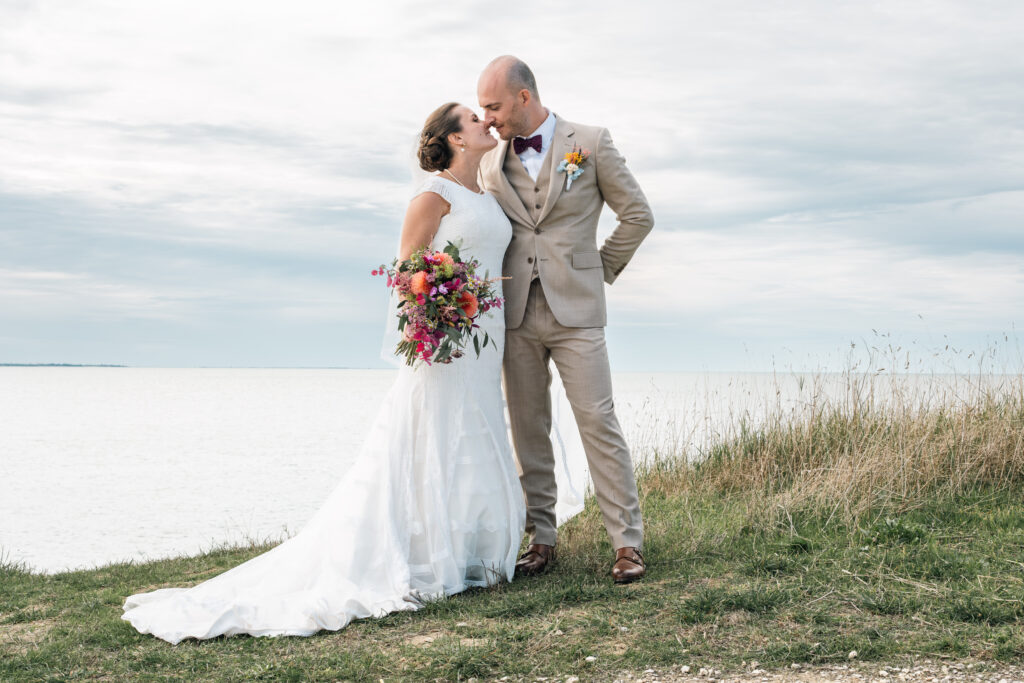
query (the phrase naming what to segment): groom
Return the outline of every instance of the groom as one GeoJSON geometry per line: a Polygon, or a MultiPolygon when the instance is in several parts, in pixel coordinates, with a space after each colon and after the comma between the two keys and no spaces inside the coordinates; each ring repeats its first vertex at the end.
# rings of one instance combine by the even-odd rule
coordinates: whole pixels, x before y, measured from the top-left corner
{"type": "Polygon", "coordinates": [[[477,95],[487,121],[504,141],[481,162],[482,185],[495,195],[513,225],[513,235],[504,259],[506,330],[504,374],[513,439],[527,505],[528,548],[515,566],[523,574],[543,573],[554,560],[556,538],[554,453],[551,441],[550,360],[555,362],[577,421],[606,528],[616,552],[611,574],[616,583],[628,583],[643,576],[642,521],[630,454],[614,412],[611,379],[604,334],[606,319],[604,283],[613,283],[653,226],[653,216],[641,189],[613,144],[607,129],[570,123],[542,106],[534,76],[527,65],[511,55],[494,59],[480,76],[477,95]],[[605,202],[616,213],[619,224],[599,250],[596,243],[597,220],[605,202]],[[559,165],[568,152],[590,153],[578,165],[579,175],[559,165]]]}

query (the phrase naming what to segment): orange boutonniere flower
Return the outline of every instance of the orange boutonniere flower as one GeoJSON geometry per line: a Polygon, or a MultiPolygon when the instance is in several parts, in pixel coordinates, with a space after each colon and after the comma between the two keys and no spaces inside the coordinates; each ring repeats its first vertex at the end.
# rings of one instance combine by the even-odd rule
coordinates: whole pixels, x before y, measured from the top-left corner
{"type": "Polygon", "coordinates": [[[574,145],[572,151],[565,154],[564,158],[558,166],[557,171],[566,174],[566,192],[570,189],[572,182],[584,172],[583,164],[586,162],[590,155],[590,151],[586,149],[578,147],[574,145]]]}

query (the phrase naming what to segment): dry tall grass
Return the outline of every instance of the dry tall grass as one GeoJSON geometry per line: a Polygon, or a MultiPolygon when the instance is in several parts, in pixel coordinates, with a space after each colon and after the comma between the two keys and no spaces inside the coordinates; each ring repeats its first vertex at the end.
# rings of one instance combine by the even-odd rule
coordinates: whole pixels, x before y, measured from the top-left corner
{"type": "Polygon", "coordinates": [[[1024,375],[933,376],[850,373],[813,376],[809,399],[795,407],[781,403],[756,425],[742,419],[730,434],[704,452],[683,457],[663,452],[638,473],[643,489],[673,495],[728,494],[747,498],[750,522],[775,523],[801,512],[812,512],[828,519],[850,523],[871,511],[888,513],[909,509],[938,496],[953,496],[981,486],[1009,487],[1024,484],[1024,375]]]}

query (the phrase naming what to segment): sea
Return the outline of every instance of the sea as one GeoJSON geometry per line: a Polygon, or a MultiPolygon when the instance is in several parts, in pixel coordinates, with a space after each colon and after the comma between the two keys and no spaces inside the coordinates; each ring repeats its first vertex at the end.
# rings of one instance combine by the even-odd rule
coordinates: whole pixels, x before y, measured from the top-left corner
{"type": "MultiPolygon", "coordinates": [[[[301,529],[359,454],[361,443],[395,375],[393,370],[325,369],[259,369],[79,367],[0,367],[0,562],[51,573],[200,553],[220,546],[280,540],[301,529]]],[[[877,393],[879,399],[921,403],[961,400],[980,385],[970,378],[937,375],[857,376],[846,374],[752,373],[613,373],[616,410],[636,461],[670,457],[697,459],[715,442],[776,415],[801,415],[827,401],[848,401],[877,393]]]]}

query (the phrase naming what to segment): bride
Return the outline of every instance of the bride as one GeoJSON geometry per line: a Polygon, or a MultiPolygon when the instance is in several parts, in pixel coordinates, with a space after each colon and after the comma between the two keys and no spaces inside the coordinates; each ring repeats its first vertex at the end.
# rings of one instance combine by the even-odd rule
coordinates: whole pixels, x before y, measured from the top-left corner
{"type": "MultiPolygon", "coordinates": [[[[266,553],[192,588],[166,588],[128,597],[122,618],[138,630],[176,644],[186,638],[207,639],[223,635],[308,636],[322,629],[339,630],[354,619],[419,608],[425,601],[511,579],[525,521],[524,501],[507,435],[500,381],[505,322],[501,313],[481,316],[479,326],[498,344],[445,365],[402,367],[371,428],[356,463],[301,532],[266,553]]],[[[399,259],[424,246],[438,249],[457,241],[464,256],[479,260],[481,273],[500,274],[504,252],[511,238],[512,227],[494,198],[478,189],[477,172],[482,155],[498,144],[485,123],[467,107],[450,102],[431,113],[420,135],[419,164],[429,175],[409,204],[402,229],[399,259]]]]}

